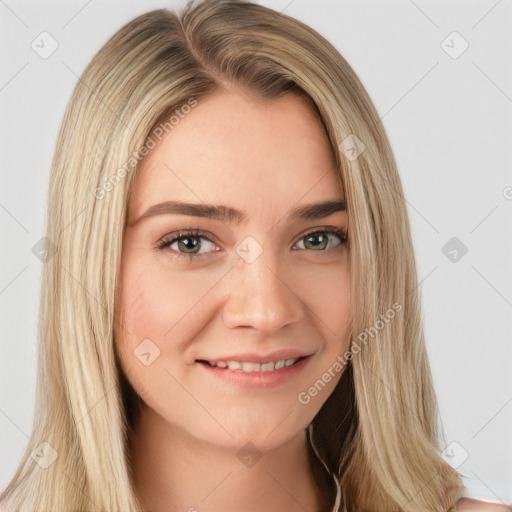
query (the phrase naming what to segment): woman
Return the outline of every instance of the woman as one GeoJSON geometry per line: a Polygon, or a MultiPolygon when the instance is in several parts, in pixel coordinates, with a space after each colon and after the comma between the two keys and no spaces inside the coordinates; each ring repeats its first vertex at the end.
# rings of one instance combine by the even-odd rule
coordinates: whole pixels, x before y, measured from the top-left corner
{"type": "Polygon", "coordinates": [[[77,84],[62,125],[51,175],[47,235],[58,250],[44,268],[40,323],[41,340],[35,421],[30,444],[15,476],[0,498],[4,510],[35,511],[235,510],[438,511],[452,509],[464,492],[459,475],[439,455],[436,404],[423,337],[415,264],[404,197],[389,143],[374,107],[351,67],[325,39],[298,21],[258,5],[238,0],[209,1],[189,5],[179,16],[166,10],[150,11],[119,30],[92,60],[77,84]]]}

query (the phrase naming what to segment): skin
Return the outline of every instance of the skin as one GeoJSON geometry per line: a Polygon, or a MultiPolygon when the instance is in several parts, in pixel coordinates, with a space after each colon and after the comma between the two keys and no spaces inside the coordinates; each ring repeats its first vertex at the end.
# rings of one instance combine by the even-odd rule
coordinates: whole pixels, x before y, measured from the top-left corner
{"type": "Polygon", "coordinates": [[[144,507],[153,512],[186,511],[327,511],[329,494],[324,471],[311,459],[305,441],[305,430],[339,381],[339,371],[307,405],[298,402],[297,395],[311,387],[350,346],[350,275],[348,246],[338,236],[325,234],[325,228],[347,230],[349,216],[342,210],[318,220],[290,220],[287,216],[292,208],[326,200],[341,200],[333,157],[322,125],[311,106],[299,96],[288,94],[278,99],[265,100],[250,92],[236,88],[219,90],[202,99],[141,162],[130,197],[121,266],[119,311],[122,327],[116,340],[127,379],[146,404],[131,440],[134,483],[144,507]],[[279,349],[297,349],[311,355],[306,365],[289,381],[272,388],[251,389],[214,377],[197,358],[246,352],[266,354],[279,349]],[[136,220],[151,206],[168,200],[225,205],[246,211],[247,221],[236,223],[177,214],[159,214],[136,220]],[[191,235],[185,241],[198,243],[205,259],[197,263],[175,257],[188,249],[177,242],[158,251],[157,244],[165,235],[193,228],[207,232],[206,238],[191,235]],[[251,264],[237,253],[236,247],[250,235],[264,250],[251,264]],[[150,365],[142,364],[133,352],[147,338],[161,351],[150,365]],[[240,459],[240,450],[250,441],[260,459],[250,467],[240,459]],[[312,240],[305,235],[318,229],[322,235],[312,240]]]}
{"type": "Polygon", "coordinates": [[[472,512],[490,512],[494,511],[499,512],[508,512],[512,511],[512,506],[509,506],[503,503],[488,503],[483,501],[467,498],[461,498],[458,502],[455,508],[455,512],[463,511],[472,512]]]}

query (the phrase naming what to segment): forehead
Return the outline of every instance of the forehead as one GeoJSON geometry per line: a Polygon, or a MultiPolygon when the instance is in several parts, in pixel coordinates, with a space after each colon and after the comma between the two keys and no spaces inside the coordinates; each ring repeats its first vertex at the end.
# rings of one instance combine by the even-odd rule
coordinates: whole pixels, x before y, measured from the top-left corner
{"type": "Polygon", "coordinates": [[[155,203],[173,200],[227,204],[256,213],[269,210],[282,211],[302,202],[308,203],[327,198],[341,197],[332,154],[322,123],[311,106],[304,98],[291,94],[268,100],[240,90],[219,90],[200,100],[150,152],[140,164],[132,191],[129,208],[132,219],[155,203]]]}

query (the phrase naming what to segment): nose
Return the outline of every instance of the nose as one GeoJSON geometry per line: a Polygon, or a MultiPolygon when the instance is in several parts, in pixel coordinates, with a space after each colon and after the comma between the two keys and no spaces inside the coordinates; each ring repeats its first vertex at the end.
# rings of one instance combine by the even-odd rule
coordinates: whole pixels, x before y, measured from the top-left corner
{"type": "Polygon", "coordinates": [[[224,323],[228,328],[243,327],[250,327],[267,335],[274,333],[286,326],[299,323],[303,318],[305,305],[297,293],[293,277],[289,271],[285,272],[274,258],[270,258],[269,251],[265,250],[255,261],[248,263],[242,259],[236,263],[236,267],[228,274],[228,299],[224,305],[223,314],[224,323]]]}

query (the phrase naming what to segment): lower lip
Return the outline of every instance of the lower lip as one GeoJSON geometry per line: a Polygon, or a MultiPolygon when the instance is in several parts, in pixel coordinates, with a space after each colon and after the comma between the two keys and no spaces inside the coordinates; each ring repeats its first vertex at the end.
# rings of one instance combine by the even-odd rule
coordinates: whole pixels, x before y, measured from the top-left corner
{"type": "Polygon", "coordinates": [[[312,356],[307,356],[294,364],[277,370],[268,371],[246,372],[239,370],[232,370],[216,367],[209,366],[208,364],[195,362],[202,368],[210,374],[219,378],[240,386],[251,388],[268,388],[278,386],[290,381],[299,374],[308,363],[312,356]]]}

